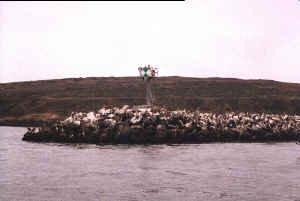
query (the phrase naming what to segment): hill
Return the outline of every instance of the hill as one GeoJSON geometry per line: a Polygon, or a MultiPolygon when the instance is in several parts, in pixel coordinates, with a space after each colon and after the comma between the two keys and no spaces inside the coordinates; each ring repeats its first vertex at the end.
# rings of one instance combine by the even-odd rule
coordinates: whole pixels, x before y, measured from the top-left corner
{"type": "MultiPolygon", "coordinates": [[[[19,121],[24,123],[12,123],[21,125],[27,122],[38,121],[48,119],[63,119],[73,111],[93,111],[105,105],[113,105],[118,106],[126,104],[131,105],[135,105],[145,104],[145,83],[138,77],[89,77],[87,78],[75,78],[21,82],[9,83],[0,84],[0,124],[7,125],[11,122],[19,121]]],[[[245,80],[229,78],[202,78],[176,77],[160,77],[155,79],[152,86],[152,90],[155,95],[157,104],[166,106],[171,109],[184,108],[189,110],[198,109],[205,111],[219,112],[232,111],[277,113],[300,114],[300,84],[279,82],[270,80],[245,80]]]]}

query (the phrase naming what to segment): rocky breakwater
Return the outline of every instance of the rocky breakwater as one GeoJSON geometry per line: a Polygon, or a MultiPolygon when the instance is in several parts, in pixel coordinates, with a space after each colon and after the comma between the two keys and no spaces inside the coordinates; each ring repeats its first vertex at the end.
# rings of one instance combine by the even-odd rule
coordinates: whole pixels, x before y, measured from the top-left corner
{"type": "Polygon", "coordinates": [[[266,114],[236,113],[232,112],[220,114],[210,113],[203,113],[199,111],[195,111],[189,112],[184,110],[170,111],[162,107],[139,106],[131,107],[126,105],[121,108],[113,107],[106,107],[102,108],[96,112],[82,113],[72,113],[66,120],[45,124],[38,128],[29,128],[22,140],[44,142],[61,142],[84,143],[94,143],[98,144],[105,143],[114,143],[118,144],[127,143],[141,144],[148,143],[192,143],[215,142],[245,141],[249,142],[264,141],[293,141],[300,138],[300,116],[292,115],[266,114]]]}

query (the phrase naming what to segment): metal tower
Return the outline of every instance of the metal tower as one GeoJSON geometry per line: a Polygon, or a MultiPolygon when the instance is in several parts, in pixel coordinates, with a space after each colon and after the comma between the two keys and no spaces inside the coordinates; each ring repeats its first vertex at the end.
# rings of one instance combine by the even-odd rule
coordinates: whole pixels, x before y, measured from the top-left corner
{"type": "Polygon", "coordinates": [[[153,99],[151,87],[151,80],[157,76],[158,74],[158,69],[150,66],[149,64],[148,66],[140,67],[138,69],[140,75],[146,83],[146,101],[147,105],[153,105],[153,99]]]}

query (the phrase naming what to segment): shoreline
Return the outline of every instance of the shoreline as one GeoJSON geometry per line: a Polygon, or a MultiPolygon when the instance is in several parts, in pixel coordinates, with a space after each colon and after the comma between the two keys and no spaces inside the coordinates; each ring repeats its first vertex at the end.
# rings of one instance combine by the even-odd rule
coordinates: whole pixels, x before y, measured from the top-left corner
{"type": "Polygon", "coordinates": [[[203,113],[198,111],[188,112],[184,110],[170,111],[162,107],[144,105],[132,107],[126,105],[121,108],[115,108],[104,107],[95,112],[83,113],[73,113],[68,118],[63,121],[53,121],[43,122],[41,127],[36,128],[28,128],[28,130],[24,135],[23,140],[28,141],[47,142],[86,143],[99,144],[134,144],[199,143],[222,142],[261,142],[298,141],[300,138],[300,116],[269,114],[241,113],[228,112],[223,114],[207,113],[203,113]]]}
{"type": "Polygon", "coordinates": [[[21,140],[27,141],[33,143],[53,143],[74,144],[93,144],[101,146],[110,145],[143,145],[147,146],[154,145],[167,145],[171,146],[182,145],[203,144],[208,144],[221,143],[219,144],[226,143],[271,143],[269,144],[278,143],[295,143],[300,145],[300,141],[297,139],[246,139],[242,140],[238,139],[232,139],[220,140],[220,139],[208,141],[204,140],[205,141],[190,142],[192,141],[173,141],[153,142],[117,142],[113,141],[109,142],[102,142],[94,143],[96,142],[76,141],[68,141],[48,140],[32,140],[24,139],[24,138],[21,140]]]}

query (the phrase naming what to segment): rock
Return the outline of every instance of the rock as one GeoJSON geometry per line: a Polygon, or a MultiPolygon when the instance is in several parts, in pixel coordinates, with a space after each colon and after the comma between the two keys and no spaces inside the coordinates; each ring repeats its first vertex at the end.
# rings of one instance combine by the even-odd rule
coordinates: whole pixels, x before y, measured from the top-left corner
{"type": "Polygon", "coordinates": [[[283,139],[296,139],[300,134],[300,116],[284,115],[237,113],[232,112],[223,114],[203,113],[196,111],[190,112],[183,110],[173,111],[169,111],[165,108],[156,106],[152,107],[148,106],[138,106],[130,107],[126,105],[121,108],[114,107],[112,108],[104,107],[95,112],[83,113],[85,112],[76,113],[72,112],[64,121],[52,123],[46,123],[38,129],[28,128],[28,130],[24,135],[23,139],[33,141],[81,142],[100,143],[134,143],[195,142],[205,142],[231,140],[258,140],[269,139],[274,140],[283,139]]]}
{"type": "Polygon", "coordinates": [[[191,122],[189,122],[185,124],[185,127],[190,128],[191,128],[193,123],[191,122]]]}
{"type": "Polygon", "coordinates": [[[141,129],[144,128],[140,125],[132,125],[129,127],[136,129],[141,129]]]}
{"type": "Polygon", "coordinates": [[[158,125],[157,125],[156,129],[159,130],[159,129],[163,129],[164,127],[164,126],[160,124],[158,125]]]}
{"type": "Polygon", "coordinates": [[[79,122],[81,121],[73,121],[73,124],[78,125],[82,124],[79,122]]]}

